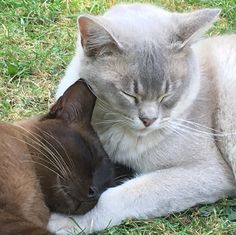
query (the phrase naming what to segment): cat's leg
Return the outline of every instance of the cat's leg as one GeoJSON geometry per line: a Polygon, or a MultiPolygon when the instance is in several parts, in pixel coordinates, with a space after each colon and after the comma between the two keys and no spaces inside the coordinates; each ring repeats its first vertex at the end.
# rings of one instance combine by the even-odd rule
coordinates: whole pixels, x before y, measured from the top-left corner
{"type": "MultiPolygon", "coordinates": [[[[109,189],[102,194],[96,207],[83,216],[74,216],[73,219],[79,224],[81,228],[85,228],[87,232],[92,231],[98,231],[119,223],[124,219],[131,218],[143,219],[163,216],[173,212],[178,212],[201,203],[212,203],[221,198],[234,194],[236,191],[236,187],[233,176],[229,168],[225,164],[206,163],[201,164],[203,165],[179,167],[160,170],[156,172],[146,174],[130,180],[119,186],[109,189]]],[[[61,235],[67,234],[67,231],[73,228],[78,229],[73,221],[68,217],[57,214],[52,215],[48,226],[49,230],[61,235]]]]}
{"type": "Polygon", "coordinates": [[[44,228],[42,228],[38,226],[33,224],[33,223],[26,220],[21,217],[14,214],[8,212],[2,209],[0,209],[0,235],[53,235],[44,228]]]}

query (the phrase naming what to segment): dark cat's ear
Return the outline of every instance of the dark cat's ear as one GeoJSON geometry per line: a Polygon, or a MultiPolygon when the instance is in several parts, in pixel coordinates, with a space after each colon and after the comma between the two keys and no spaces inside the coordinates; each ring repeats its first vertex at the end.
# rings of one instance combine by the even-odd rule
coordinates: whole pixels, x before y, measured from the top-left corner
{"type": "Polygon", "coordinates": [[[64,120],[67,124],[74,124],[72,123],[78,124],[79,122],[83,123],[81,124],[90,123],[95,103],[96,98],[90,90],[90,89],[86,84],[85,82],[79,80],[69,87],[65,92],[51,108],[49,113],[46,117],[46,118],[55,119],[60,119],[64,120]]]}
{"type": "Polygon", "coordinates": [[[220,13],[220,9],[201,9],[203,10],[199,10],[189,13],[178,13],[174,14],[174,16],[176,20],[177,30],[176,34],[178,42],[180,43],[182,48],[193,43],[197,40],[198,40],[201,35],[208,30],[217,19],[220,13]]]}
{"type": "Polygon", "coordinates": [[[89,16],[83,15],[78,18],[78,22],[81,40],[81,44],[83,48],[86,55],[90,57],[93,56],[97,56],[101,54],[110,53],[114,50],[120,50],[121,46],[112,34],[112,33],[108,31],[104,25],[99,21],[99,19],[94,16],[89,16]]]}

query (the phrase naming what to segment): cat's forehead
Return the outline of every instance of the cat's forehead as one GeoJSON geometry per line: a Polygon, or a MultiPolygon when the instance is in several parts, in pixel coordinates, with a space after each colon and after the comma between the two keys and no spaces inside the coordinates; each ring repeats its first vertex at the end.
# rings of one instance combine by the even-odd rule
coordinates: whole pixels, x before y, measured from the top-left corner
{"type": "Polygon", "coordinates": [[[147,91],[155,90],[155,94],[159,92],[163,88],[163,84],[168,77],[168,55],[167,50],[159,46],[155,46],[155,45],[151,43],[146,42],[142,45],[133,47],[128,49],[125,53],[122,60],[119,62],[124,65],[120,65],[124,68],[119,72],[122,73],[121,85],[130,89],[137,93],[142,93],[147,94],[147,91]]]}
{"type": "MultiPolygon", "coordinates": [[[[102,75],[99,81],[103,80],[103,84],[111,90],[113,89],[112,86],[133,93],[140,94],[144,98],[152,99],[157,97],[157,95],[162,95],[165,89],[166,85],[170,80],[171,77],[173,81],[173,72],[175,77],[181,77],[177,74],[182,74],[182,69],[179,71],[183,64],[176,56],[177,53],[170,47],[170,43],[164,42],[160,38],[159,41],[141,41],[137,44],[125,46],[122,52],[115,54],[111,57],[103,58],[98,58],[96,63],[99,68],[99,71],[102,71],[102,75]],[[175,63],[172,62],[174,57],[175,63]]],[[[97,83],[98,79],[92,79],[97,83]]],[[[183,56],[181,60],[185,60],[183,56]]]]}
{"type": "Polygon", "coordinates": [[[162,88],[162,85],[166,78],[166,76],[168,72],[167,67],[168,61],[168,57],[165,51],[162,47],[147,43],[140,49],[136,52],[140,55],[136,57],[138,67],[139,77],[139,82],[141,83],[144,90],[149,90],[155,89],[155,92],[156,91],[162,88]]]}

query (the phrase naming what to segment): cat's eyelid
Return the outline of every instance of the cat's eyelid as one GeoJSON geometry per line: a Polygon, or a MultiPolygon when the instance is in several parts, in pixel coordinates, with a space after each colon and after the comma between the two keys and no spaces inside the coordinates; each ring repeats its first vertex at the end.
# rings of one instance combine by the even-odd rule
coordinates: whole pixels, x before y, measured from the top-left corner
{"type": "Polygon", "coordinates": [[[162,95],[158,98],[158,102],[160,103],[166,98],[171,96],[171,93],[166,93],[162,95]]]}
{"type": "Polygon", "coordinates": [[[123,90],[121,90],[122,93],[135,99],[137,99],[137,96],[129,93],[123,90]]]}
{"type": "Polygon", "coordinates": [[[133,95],[125,91],[121,90],[120,93],[124,96],[126,96],[124,97],[130,101],[130,102],[134,102],[136,105],[138,102],[138,97],[135,95],[133,95]]]}

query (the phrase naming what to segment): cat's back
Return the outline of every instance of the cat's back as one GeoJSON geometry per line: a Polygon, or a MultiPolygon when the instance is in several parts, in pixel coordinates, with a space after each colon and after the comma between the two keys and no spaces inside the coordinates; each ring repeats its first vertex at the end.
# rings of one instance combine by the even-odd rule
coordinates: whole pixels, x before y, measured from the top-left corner
{"type": "MultiPolygon", "coordinates": [[[[201,41],[194,46],[195,52],[198,58],[202,74],[202,83],[206,79],[211,79],[217,92],[217,97],[213,97],[218,99],[218,113],[222,113],[222,114],[226,120],[230,120],[236,116],[236,92],[235,94],[236,86],[236,34],[231,35],[226,35],[214,37],[209,38],[201,41]]],[[[210,89],[214,89],[212,86],[210,89]]]]}
{"type": "Polygon", "coordinates": [[[193,47],[196,53],[203,73],[202,75],[208,79],[211,79],[215,85],[218,95],[219,99],[219,103],[225,104],[229,105],[229,103],[236,107],[236,100],[234,103],[236,96],[235,92],[236,86],[236,34],[232,35],[228,35],[213,37],[203,40],[198,43],[193,47]]]}
{"type": "Polygon", "coordinates": [[[199,62],[202,75],[202,83],[205,83],[205,81],[210,79],[214,87],[208,89],[215,89],[216,91],[214,99],[218,98],[219,107],[225,114],[229,106],[232,106],[231,111],[235,109],[235,115],[236,113],[236,95],[235,91],[236,89],[236,34],[234,35],[226,35],[208,38],[197,43],[193,48],[197,56],[199,62]]]}
{"type": "MultiPolygon", "coordinates": [[[[218,137],[221,139],[217,143],[219,149],[222,154],[229,162],[232,167],[235,174],[236,174],[236,152],[235,148],[236,144],[236,135],[235,137],[236,129],[235,119],[236,115],[236,82],[236,35],[225,35],[223,36],[214,37],[203,40],[196,45],[194,49],[198,56],[201,67],[203,80],[202,83],[206,79],[211,79],[217,92],[216,92],[214,97],[208,97],[208,99],[217,100],[217,108],[213,114],[214,124],[214,128],[221,131],[225,134],[224,138],[218,137]]],[[[212,86],[208,89],[214,89],[212,86]]]]}
{"type": "Polygon", "coordinates": [[[217,80],[227,82],[225,81],[235,80],[236,78],[231,74],[236,72],[236,34],[228,35],[213,37],[203,40],[197,43],[194,47],[194,49],[200,59],[199,59],[201,66],[207,68],[211,68],[212,72],[217,79],[217,80]]]}

